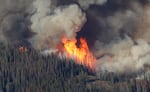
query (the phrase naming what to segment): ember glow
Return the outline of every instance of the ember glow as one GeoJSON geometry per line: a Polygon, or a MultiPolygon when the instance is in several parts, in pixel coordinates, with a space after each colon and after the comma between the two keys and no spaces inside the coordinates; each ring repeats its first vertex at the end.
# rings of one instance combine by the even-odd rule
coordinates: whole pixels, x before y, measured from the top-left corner
{"type": "Polygon", "coordinates": [[[19,50],[21,53],[27,52],[27,48],[23,46],[21,46],[20,45],[19,50]]]}
{"type": "Polygon", "coordinates": [[[94,70],[94,66],[95,66],[96,59],[92,53],[90,51],[87,44],[86,40],[84,38],[80,38],[80,45],[78,46],[76,45],[77,41],[76,39],[68,40],[65,36],[62,40],[62,42],[64,45],[65,52],[67,53],[67,58],[72,58],[76,60],[76,63],[81,64],[85,66],[90,68],[90,69],[94,70]]]}

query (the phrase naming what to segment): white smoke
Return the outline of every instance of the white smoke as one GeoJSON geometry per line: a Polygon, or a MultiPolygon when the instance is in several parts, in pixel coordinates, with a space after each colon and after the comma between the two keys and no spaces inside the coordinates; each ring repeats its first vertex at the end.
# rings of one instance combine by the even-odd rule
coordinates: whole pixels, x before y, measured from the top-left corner
{"type": "MultiPolygon", "coordinates": [[[[122,40],[117,43],[112,43],[114,44],[109,45],[104,49],[102,50],[104,51],[99,50],[99,52],[104,52],[105,50],[105,53],[109,53],[110,54],[106,54],[98,60],[97,61],[96,68],[97,72],[102,71],[114,72],[118,73],[133,72],[139,71],[140,69],[144,69],[144,65],[148,64],[149,66],[150,62],[150,46],[146,41],[142,40],[141,39],[137,40],[137,44],[134,44],[133,40],[127,37],[126,39],[122,40]]],[[[103,53],[98,53],[101,54],[103,53]]]]}
{"type": "Polygon", "coordinates": [[[71,39],[75,37],[76,36],[76,32],[80,31],[81,28],[84,23],[85,23],[86,19],[85,15],[81,10],[76,4],[70,5],[66,7],[58,7],[53,10],[50,9],[52,9],[52,5],[50,1],[48,0],[36,0],[34,3],[34,7],[37,11],[31,18],[31,23],[32,21],[31,29],[37,34],[33,39],[32,37],[31,42],[35,48],[42,49],[46,49],[50,48],[51,49],[55,49],[56,47],[61,41],[62,36],[66,36],[69,39],[71,39]],[[55,14],[50,14],[53,12],[55,14]]]}
{"type": "MultiPolygon", "coordinates": [[[[59,43],[61,43],[61,40],[63,36],[65,36],[69,39],[75,38],[76,34],[76,32],[80,31],[80,30],[85,22],[86,22],[86,18],[85,13],[83,13],[79,6],[75,4],[61,7],[56,7],[52,4],[51,0],[36,0],[33,5],[36,11],[34,15],[31,18],[32,25],[31,26],[32,31],[36,33],[36,35],[31,39],[30,40],[33,46],[36,48],[41,50],[46,49],[45,53],[57,52],[56,48],[59,43]]],[[[106,71],[120,73],[131,72],[135,72],[140,70],[144,68],[144,65],[148,64],[149,66],[150,62],[150,44],[149,44],[147,39],[150,39],[150,35],[143,39],[144,35],[149,35],[148,27],[146,31],[142,32],[142,34],[137,36],[133,39],[129,37],[127,37],[123,40],[115,41],[106,45],[101,44],[100,40],[96,42],[96,48],[95,55],[100,58],[97,60],[96,65],[96,72],[98,73],[102,71],[106,71]]],[[[109,25],[110,28],[115,31],[110,32],[114,34],[116,33],[119,38],[119,33],[122,28],[128,31],[133,31],[132,26],[137,24],[132,24],[128,22],[134,21],[132,22],[136,23],[141,20],[141,19],[143,12],[144,12],[148,12],[149,8],[145,11],[143,11],[141,5],[134,3],[133,8],[122,12],[122,11],[117,12],[112,16],[108,16],[105,21],[107,21],[109,25]]],[[[91,5],[94,4],[99,4],[99,5],[103,4],[108,0],[78,0],[80,6],[86,9],[91,5]]],[[[144,19],[141,23],[148,25],[149,21],[150,20],[146,18],[147,23],[146,21],[145,23],[145,17],[144,19]]],[[[148,16],[149,14],[150,13],[146,13],[143,15],[148,16]]]]}
{"type": "MultiPolygon", "coordinates": [[[[131,7],[132,9],[129,8],[123,11],[121,11],[115,12],[115,14],[111,16],[108,16],[106,19],[110,28],[112,35],[113,33],[112,38],[117,38],[117,40],[109,41],[112,42],[108,44],[104,44],[99,38],[95,43],[95,49],[94,53],[95,55],[98,59],[96,63],[96,70],[97,74],[98,74],[103,71],[113,72],[118,73],[128,73],[137,72],[141,70],[145,70],[145,65],[150,65],[150,26],[149,28],[150,22],[150,18],[147,16],[150,16],[150,7],[149,5],[141,6],[138,2],[134,1],[130,4],[132,5],[131,7]],[[131,37],[121,38],[120,37],[120,32],[124,35],[129,33],[130,34],[129,36],[131,37]],[[124,29],[121,32],[120,30],[124,29]]],[[[105,39],[107,39],[107,36],[104,36],[105,39]]]]}

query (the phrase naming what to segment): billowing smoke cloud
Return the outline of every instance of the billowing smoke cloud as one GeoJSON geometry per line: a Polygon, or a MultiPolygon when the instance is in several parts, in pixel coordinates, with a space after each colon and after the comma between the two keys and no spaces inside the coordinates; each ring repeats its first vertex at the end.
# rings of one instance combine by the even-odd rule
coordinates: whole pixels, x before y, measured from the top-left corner
{"type": "Polygon", "coordinates": [[[51,2],[49,2],[49,0],[37,0],[34,2],[34,6],[37,10],[37,11],[31,18],[32,25],[31,26],[32,30],[36,33],[38,34],[32,38],[31,43],[33,43],[33,46],[39,49],[46,49],[50,48],[51,49],[55,49],[58,44],[61,43],[61,40],[63,36],[65,36],[69,39],[75,38],[76,34],[76,32],[80,31],[80,30],[82,26],[86,20],[85,14],[84,14],[78,6],[74,4],[75,5],[71,5],[64,7],[58,7],[51,11],[51,2]],[[51,14],[52,12],[53,11],[53,14],[51,14]]]}
{"type": "Polygon", "coordinates": [[[56,49],[57,45],[61,43],[61,39],[64,35],[69,39],[82,36],[86,38],[89,44],[90,48],[93,52],[97,58],[96,69],[97,74],[102,71],[117,72],[122,73],[130,71],[131,72],[135,72],[139,70],[144,68],[144,65],[149,64],[150,56],[150,31],[149,27],[150,23],[150,9],[149,0],[0,0],[0,40],[5,42],[17,44],[21,42],[25,43],[30,44],[36,49],[41,50],[47,50],[52,51],[56,49]]]}
{"type": "Polygon", "coordinates": [[[0,0],[0,34],[1,32],[0,37],[1,39],[0,40],[6,43],[11,43],[15,44],[23,41],[24,43],[26,39],[27,38],[29,37],[32,36],[32,33],[29,32],[29,27],[28,27],[29,25],[28,18],[27,16],[31,14],[32,10],[31,11],[31,6],[32,0],[0,0]]]}
{"type": "Polygon", "coordinates": [[[107,16],[105,19],[101,19],[98,21],[104,21],[107,28],[103,28],[106,30],[110,30],[109,33],[110,34],[102,34],[105,36],[100,36],[100,34],[98,34],[99,38],[96,40],[95,45],[95,54],[99,59],[97,60],[96,69],[97,72],[106,71],[110,72],[123,73],[136,72],[144,68],[145,65],[150,65],[150,46],[149,41],[150,37],[149,24],[150,21],[148,16],[149,16],[150,7],[149,4],[144,6],[140,3],[136,1],[132,2],[129,3],[133,6],[129,6],[130,8],[125,9],[120,11],[120,10],[113,12],[115,13],[111,16],[107,16]],[[109,41],[109,43],[106,43],[106,39],[109,41]],[[105,39],[105,40],[101,40],[104,39],[105,39]]]}
{"type": "Polygon", "coordinates": [[[111,43],[113,44],[108,45],[104,48],[101,49],[103,50],[99,50],[99,54],[103,55],[97,62],[96,67],[98,71],[104,71],[120,73],[129,72],[135,72],[141,70],[139,69],[144,69],[144,67],[147,63],[148,66],[150,63],[150,45],[145,41],[141,39],[137,40],[136,45],[133,41],[133,40],[127,37],[127,38],[116,43],[111,43]]]}

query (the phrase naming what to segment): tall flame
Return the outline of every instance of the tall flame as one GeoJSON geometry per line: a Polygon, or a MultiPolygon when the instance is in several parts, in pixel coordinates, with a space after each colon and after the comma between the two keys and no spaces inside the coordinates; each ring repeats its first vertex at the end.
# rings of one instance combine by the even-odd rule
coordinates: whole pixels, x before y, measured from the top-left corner
{"type": "Polygon", "coordinates": [[[77,41],[76,39],[69,40],[65,37],[63,37],[62,42],[64,44],[64,48],[67,54],[68,59],[69,58],[71,58],[75,59],[78,64],[81,64],[85,66],[90,68],[90,69],[94,70],[94,66],[96,61],[96,59],[92,53],[90,51],[87,44],[86,40],[84,38],[80,38],[80,45],[78,46],[76,45],[77,41]]]}

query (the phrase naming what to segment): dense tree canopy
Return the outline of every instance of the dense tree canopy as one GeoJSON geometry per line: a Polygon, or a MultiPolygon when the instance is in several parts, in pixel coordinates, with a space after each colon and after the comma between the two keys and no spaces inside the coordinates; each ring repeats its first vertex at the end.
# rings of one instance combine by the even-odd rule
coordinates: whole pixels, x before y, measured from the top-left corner
{"type": "Polygon", "coordinates": [[[17,47],[5,46],[1,43],[0,46],[0,92],[150,92],[150,84],[148,80],[139,80],[127,78],[128,77],[124,78],[123,76],[118,76],[112,73],[104,73],[96,77],[96,75],[86,68],[81,65],[78,65],[73,62],[73,60],[60,59],[59,57],[55,55],[45,56],[42,55],[37,51],[31,48],[28,48],[26,52],[20,52],[17,47]]]}

